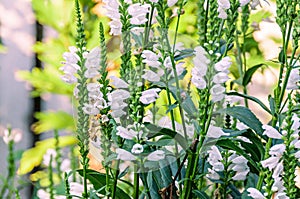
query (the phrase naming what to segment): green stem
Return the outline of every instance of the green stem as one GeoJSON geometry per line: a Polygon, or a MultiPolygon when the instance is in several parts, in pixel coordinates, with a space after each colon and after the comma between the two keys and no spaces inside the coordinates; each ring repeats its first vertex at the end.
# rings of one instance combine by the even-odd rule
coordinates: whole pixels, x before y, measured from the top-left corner
{"type": "Polygon", "coordinates": [[[135,165],[134,168],[134,199],[138,199],[139,197],[139,175],[137,165],[135,165]]]}

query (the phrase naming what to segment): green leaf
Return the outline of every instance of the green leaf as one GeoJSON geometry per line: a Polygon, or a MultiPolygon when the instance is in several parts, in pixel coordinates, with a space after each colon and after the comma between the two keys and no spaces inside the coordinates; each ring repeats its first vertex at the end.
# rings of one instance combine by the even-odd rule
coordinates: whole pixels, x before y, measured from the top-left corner
{"type": "Polygon", "coordinates": [[[259,167],[256,163],[246,152],[230,139],[221,139],[223,140],[218,140],[216,144],[217,145],[225,149],[233,150],[234,151],[238,154],[243,156],[249,161],[250,165],[255,173],[259,173],[259,167]]]}
{"type": "Polygon", "coordinates": [[[175,103],[170,105],[169,107],[168,105],[168,108],[166,112],[166,114],[167,114],[177,107],[178,105],[178,104],[176,101],[175,103]]]}
{"type": "Polygon", "coordinates": [[[50,111],[48,112],[39,112],[35,114],[35,117],[39,120],[33,126],[33,130],[34,132],[39,134],[40,133],[52,130],[69,129],[67,130],[74,131],[75,129],[75,122],[73,116],[65,112],[61,111],[55,112],[50,111]]]}
{"type": "Polygon", "coordinates": [[[234,95],[238,96],[243,97],[257,103],[259,105],[267,112],[272,115],[272,113],[267,106],[263,105],[265,104],[257,98],[255,98],[255,97],[240,93],[236,92],[230,92],[226,94],[229,95],[234,95]]]}
{"type": "Polygon", "coordinates": [[[258,118],[251,112],[251,110],[245,107],[241,106],[236,106],[232,107],[228,107],[220,112],[224,112],[224,114],[227,114],[237,119],[245,124],[252,129],[257,133],[260,135],[262,135],[263,131],[262,124],[258,118]]]}
{"type": "Polygon", "coordinates": [[[192,191],[197,198],[202,199],[209,199],[209,196],[203,191],[198,190],[194,190],[192,191]]]}
{"type": "Polygon", "coordinates": [[[266,64],[260,63],[262,64],[258,64],[250,68],[246,71],[244,75],[242,84],[243,86],[247,86],[250,82],[254,73],[257,72],[255,71],[266,64]]]}
{"type": "MultiPolygon", "coordinates": [[[[87,178],[93,185],[96,190],[98,190],[105,186],[106,186],[106,175],[102,173],[100,173],[96,171],[88,169],[86,174],[87,178]]],[[[126,194],[123,190],[118,187],[116,189],[116,198],[119,199],[131,199],[131,197],[126,194]]],[[[80,169],[76,171],[82,176],[83,175],[83,171],[84,170],[80,169]]],[[[105,190],[103,188],[100,192],[100,194],[105,194],[105,190]]],[[[112,180],[111,177],[110,180],[112,180]]]]}
{"type": "MultiPolygon", "coordinates": [[[[42,161],[43,157],[43,156],[49,148],[54,148],[55,146],[56,141],[54,138],[50,138],[45,140],[36,142],[36,146],[23,152],[22,157],[20,161],[20,165],[18,169],[18,174],[21,175],[27,174],[29,172],[35,167],[40,165],[42,161]]],[[[77,143],[77,139],[75,137],[71,136],[60,136],[59,139],[59,147],[64,147],[69,145],[73,145],[77,143]]]]}
{"type": "Polygon", "coordinates": [[[146,128],[147,128],[150,132],[147,137],[150,139],[159,136],[164,135],[169,137],[175,139],[178,143],[183,149],[187,149],[187,145],[186,141],[184,137],[178,133],[170,129],[166,128],[162,128],[150,123],[144,123],[146,128]]]}
{"type": "Polygon", "coordinates": [[[161,199],[161,196],[159,194],[159,190],[158,183],[160,182],[160,178],[158,178],[154,175],[153,174],[154,171],[150,171],[149,173],[148,171],[147,178],[147,182],[150,192],[151,198],[160,199],[161,199]]]}
{"type": "Polygon", "coordinates": [[[245,132],[241,135],[249,139],[252,143],[242,142],[244,141],[238,141],[240,142],[242,147],[246,149],[245,150],[246,152],[251,154],[251,156],[256,162],[260,162],[264,156],[265,152],[264,146],[260,138],[257,137],[255,133],[253,133],[249,128],[248,131],[245,132]],[[255,147],[252,146],[254,145],[255,147]]]}

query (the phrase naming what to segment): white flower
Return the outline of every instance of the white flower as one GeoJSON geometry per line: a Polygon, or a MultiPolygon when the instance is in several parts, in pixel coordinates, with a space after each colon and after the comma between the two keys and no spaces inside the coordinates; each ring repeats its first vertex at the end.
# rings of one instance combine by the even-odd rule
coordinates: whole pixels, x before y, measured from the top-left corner
{"type": "Polygon", "coordinates": [[[100,61],[100,49],[99,47],[95,47],[89,52],[85,54],[84,53],[85,62],[85,66],[87,69],[84,75],[85,75],[86,78],[93,78],[98,75],[99,75],[100,61]]]}
{"type": "Polygon", "coordinates": [[[150,0],[150,2],[155,3],[159,2],[157,1],[159,0],[150,0]]]}
{"type": "Polygon", "coordinates": [[[282,136],[276,129],[269,125],[263,125],[262,127],[265,131],[264,130],[263,135],[266,135],[270,138],[277,139],[281,139],[282,137],[282,136]]]}
{"type": "Polygon", "coordinates": [[[117,129],[117,133],[116,134],[125,139],[127,139],[131,140],[136,137],[137,137],[138,133],[133,130],[132,129],[128,130],[125,128],[121,126],[119,126],[115,129],[117,129]]]}
{"type": "Polygon", "coordinates": [[[273,146],[270,148],[269,154],[271,155],[278,156],[282,156],[286,148],[285,144],[277,144],[273,146]]]}
{"type": "Polygon", "coordinates": [[[218,8],[217,10],[219,13],[218,17],[222,19],[226,19],[227,17],[226,10],[230,8],[230,1],[228,0],[219,0],[217,1],[218,3],[218,8]]]}
{"type": "Polygon", "coordinates": [[[131,153],[123,149],[119,148],[117,148],[116,151],[117,155],[117,159],[125,161],[131,161],[136,160],[136,157],[131,153]]]}
{"type": "Polygon", "coordinates": [[[110,29],[110,34],[115,35],[119,35],[121,34],[122,24],[120,21],[119,6],[119,4],[117,0],[103,0],[103,4],[104,2],[106,4],[104,8],[105,8],[107,12],[106,11],[106,16],[107,16],[113,21],[109,22],[109,23],[111,30],[110,29]]]}
{"type": "Polygon", "coordinates": [[[145,63],[150,66],[155,68],[159,68],[161,64],[158,60],[159,60],[160,56],[149,50],[145,50],[143,51],[141,57],[142,55],[143,61],[141,62],[145,63]]]}
{"type": "Polygon", "coordinates": [[[16,143],[20,142],[22,138],[22,131],[19,129],[13,129],[9,130],[4,128],[1,128],[0,133],[1,136],[3,136],[3,141],[7,144],[12,141],[16,143]]]}
{"type": "MultiPolygon", "coordinates": [[[[83,184],[76,182],[70,182],[70,195],[72,195],[76,196],[81,197],[84,190],[84,188],[83,184]]],[[[88,189],[90,189],[93,187],[90,185],[88,185],[88,189]]]]}
{"type": "Polygon", "coordinates": [[[146,17],[147,13],[148,14],[150,6],[149,4],[145,4],[141,5],[140,3],[134,3],[136,4],[131,4],[128,8],[128,12],[132,17],[130,19],[131,24],[135,25],[139,25],[143,24],[149,20],[146,17]]]}
{"type": "Polygon", "coordinates": [[[133,145],[133,146],[131,150],[131,153],[135,154],[139,154],[143,152],[144,150],[143,146],[140,144],[137,144],[133,145]]]}
{"type": "Polygon", "coordinates": [[[144,72],[145,72],[142,76],[142,78],[151,82],[158,82],[160,81],[160,77],[163,75],[161,74],[156,73],[151,70],[149,70],[145,69],[144,72]]]}
{"type": "Polygon", "coordinates": [[[208,174],[206,174],[206,177],[213,180],[219,180],[220,178],[219,174],[215,171],[209,168],[208,169],[208,174]]]}
{"type": "Polygon", "coordinates": [[[223,160],[222,156],[218,148],[219,147],[213,146],[210,148],[211,149],[207,151],[208,155],[208,159],[207,160],[210,164],[210,165],[214,166],[213,165],[221,161],[222,160],[223,160]]]}
{"type": "Polygon", "coordinates": [[[72,84],[77,82],[77,77],[76,79],[75,75],[79,69],[80,71],[80,67],[78,64],[78,60],[79,62],[80,58],[77,54],[77,48],[73,46],[70,46],[69,49],[70,52],[67,52],[63,53],[63,57],[65,60],[66,61],[62,62],[63,66],[58,69],[62,70],[64,73],[63,77],[62,75],[62,80],[66,82],[67,83],[72,84]]]}
{"type": "Polygon", "coordinates": [[[286,89],[289,90],[294,90],[299,89],[299,84],[300,78],[299,69],[297,68],[293,69],[292,69],[289,77],[286,89]]]}
{"type": "Polygon", "coordinates": [[[110,102],[110,107],[112,112],[111,113],[112,117],[117,118],[118,118],[126,114],[122,109],[126,107],[127,107],[127,103],[123,101],[127,99],[130,97],[130,93],[128,91],[120,89],[114,91],[108,95],[108,99],[110,102]]]}
{"type": "Polygon", "coordinates": [[[111,85],[116,88],[128,88],[128,84],[123,80],[115,76],[111,76],[110,79],[112,80],[111,85]]]}
{"type": "Polygon", "coordinates": [[[221,72],[217,73],[215,76],[214,74],[213,81],[215,84],[220,84],[224,83],[229,79],[228,75],[229,74],[224,72],[221,72]]]}
{"type": "Polygon", "coordinates": [[[48,149],[43,157],[43,164],[48,167],[50,165],[50,161],[52,158],[52,165],[50,166],[55,167],[56,167],[55,156],[56,158],[57,154],[55,150],[53,149],[48,149]]]}
{"type": "Polygon", "coordinates": [[[217,84],[213,86],[210,91],[212,97],[212,101],[215,102],[217,102],[223,100],[225,97],[225,89],[222,85],[218,84],[217,84]]]}
{"type": "Polygon", "coordinates": [[[170,7],[174,6],[177,2],[179,0],[167,0],[167,4],[169,8],[170,7]]]}
{"type": "Polygon", "coordinates": [[[161,89],[157,88],[153,88],[142,92],[142,96],[140,97],[140,101],[144,104],[149,104],[156,101],[157,98],[159,97],[158,92],[160,92],[161,89]]]}
{"type": "Polygon", "coordinates": [[[222,58],[219,62],[216,63],[214,67],[216,71],[221,72],[227,72],[232,63],[231,60],[231,58],[227,56],[227,57],[222,58]]]}
{"type": "Polygon", "coordinates": [[[275,168],[279,162],[279,161],[281,157],[271,156],[273,157],[269,157],[268,159],[262,161],[261,163],[264,168],[269,168],[271,170],[275,168]]]}
{"type": "Polygon", "coordinates": [[[272,177],[274,179],[278,178],[281,174],[282,176],[283,168],[284,170],[283,163],[282,161],[278,163],[273,172],[272,177]]]}
{"type": "Polygon", "coordinates": [[[206,86],[206,82],[204,78],[204,77],[206,74],[207,70],[207,66],[209,63],[209,61],[206,56],[206,51],[200,46],[199,46],[194,49],[195,51],[195,56],[193,59],[194,67],[191,72],[192,78],[191,77],[191,82],[199,89],[204,89],[206,86]]]}
{"type": "Polygon", "coordinates": [[[242,170],[244,171],[240,171],[236,172],[236,173],[232,178],[232,180],[239,181],[241,181],[242,179],[242,181],[246,179],[247,175],[249,172],[249,170],[242,170]]]}
{"type": "Polygon", "coordinates": [[[295,131],[294,132],[295,134],[299,134],[300,128],[300,119],[297,115],[297,114],[294,113],[292,117],[293,124],[292,125],[291,129],[295,131]]]}
{"type": "Polygon", "coordinates": [[[258,190],[254,188],[248,188],[247,191],[249,193],[248,196],[252,197],[254,199],[265,199],[264,195],[258,190]]]}
{"type": "MultiPolygon", "coordinates": [[[[206,88],[206,84],[207,86],[205,79],[202,77],[197,76],[192,76],[191,81],[195,86],[195,87],[199,89],[203,89],[206,88]]],[[[193,73],[191,74],[193,75],[193,73]]]]}
{"type": "Polygon", "coordinates": [[[150,161],[158,161],[165,158],[165,152],[161,150],[156,150],[158,151],[155,151],[151,153],[147,156],[147,159],[150,161]]]}
{"type": "Polygon", "coordinates": [[[41,199],[50,199],[50,193],[49,193],[42,189],[39,189],[37,192],[37,197],[41,199]]]}
{"type": "Polygon", "coordinates": [[[250,2],[250,0],[239,0],[240,4],[240,6],[244,6],[250,2]]]}
{"type": "Polygon", "coordinates": [[[234,157],[236,156],[234,153],[233,156],[234,158],[230,161],[232,161],[232,164],[230,166],[233,171],[236,171],[236,173],[233,177],[232,179],[237,181],[241,180],[245,180],[250,170],[247,164],[248,162],[248,161],[245,157],[241,156],[234,157]]]}
{"type": "Polygon", "coordinates": [[[208,129],[207,135],[206,136],[210,138],[220,138],[222,136],[227,136],[230,134],[228,133],[224,133],[224,131],[219,127],[215,127],[217,126],[210,125],[208,129]]]}

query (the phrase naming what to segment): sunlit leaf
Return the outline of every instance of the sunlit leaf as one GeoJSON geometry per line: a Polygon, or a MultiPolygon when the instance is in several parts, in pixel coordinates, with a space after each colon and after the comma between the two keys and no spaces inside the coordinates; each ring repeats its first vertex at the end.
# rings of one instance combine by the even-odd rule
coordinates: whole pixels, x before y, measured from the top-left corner
{"type": "Polygon", "coordinates": [[[67,129],[71,131],[74,131],[75,129],[75,122],[73,116],[67,113],[62,111],[57,111],[59,112],[39,112],[35,114],[35,117],[39,120],[33,126],[33,131],[36,133],[40,133],[56,129],[57,130],[63,129],[67,129]]]}
{"type": "MultiPolygon", "coordinates": [[[[28,173],[29,172],[35,167],[40,165],[42,161],[43,157],[43,156],[49,148],[54,148],[55,146],[55,142],[56,142],[54,138],[49,138],[51,139],[48,139],[36,142],[36,146],[30,149],[29,149],[22,154],[22,157],[20,161],[20,165],[17,172],[19,175],[23,175],[28,173]]],[[[59,145],[60,147],[64,147],[69,145],[73,145],[77,143],[77,139],[73,136],[63,136],[59,137],[59,145]]]]}

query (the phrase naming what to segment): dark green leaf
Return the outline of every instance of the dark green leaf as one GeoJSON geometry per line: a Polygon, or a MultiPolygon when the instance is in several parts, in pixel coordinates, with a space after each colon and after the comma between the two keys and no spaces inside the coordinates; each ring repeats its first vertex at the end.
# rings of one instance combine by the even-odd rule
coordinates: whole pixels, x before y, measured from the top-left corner
{"type": "Polygon", "coordinates": [[[178,104],[176,101],[174,104],[170,105],[169,106],[166,112],[166,114],[167,114],[177,107],[178,105],[178,104]]]}
{"type": "Polygon", "coordinates": [[[243,83],[242,81],[243,86],[247,86],[251,80],[253,75],[256,71],[256,70],[265,65],[266,64],[261,63],[261,64],[256,65],[248,69],[245,73],[243,79],[243,83]]]}
{"type": "MultiPolygon", "coordinates": [[[[88,169],[86,174],[87,178],[93,185],[96,190],[100,189],[105,186],[106,186],[106,175],[93,170],[90,170],[88,169]]],[[[123,190],[118,187],[117,186],[116,193],[116,198],[121,199],[131,199],[131,197],[126,194],[123,190]]],[[[80,169],[76,171],[82,176],[83,175],[83,171],[84,170],[80,169]]],[[[100,192],[101,194],[105,194],[105,190],[103,188],[100,192]]],[[[112,180],[111,178],[110,180],[112,180]]]]}
{"type": "Polygon", "coordinates": [[[197,190],[194,190],[192,191],[197,198],[202,199],[209,199],[209,197],[205,192],[197,190]]]}
{"type": "Polygon", "coordinates": [[[243,97],[257,103],[259,105],[266,111],[270,114],[272,114],[270,110],[269,110],[267,106],[264,105],[263,102],[262,102],[257,98],[244,94],[236,92],[230,92],[226,94],[229,95],[234,95],[238,96],[243,97]]]}
{"type": "Polygon", "coordinates": [[[178,133],[170,129],[166,128],[162,128],[150,123],[145,123],[146,128],[150,131],[150,132],[147,137],[150,139],[155,137],[163,135],[168,136],[174,139],[180,144],[183,149],[187,149],[187,145],[186,141],[184,137],[178,133]]]}
{"type": "Polygon", "coordinates": [[[236,106],[234,107],[228,107],[221,112],[223,112],[237,119],[245,124],[252,129],[257,133],[260,135],[262,135],[263,131],[262,124],[258,118],[251,112],[251,110],[245,107],[241,106],[236,106]]]}
{"type": "Polygon", "coordinates": [[[185,50],[181,50],[178,56],[177,54],[174,58],[175,61],[178,61],[183,59],[194,55],[194,50],[192,49],[183,49],[185,50]]]}
{"type": "Polygon", "coordinates": [[[224,139],[222,140],[218,140],[216,144],[217,145],[225,149],[233,150],[234,151],[238,154],[243,156],[249,161],[250,165],[251,166],[252,166],[255,173],[258,173],[260,169],[259,168],[259,167],[256,163],[247,153],[230,139],[224,139]]]}

